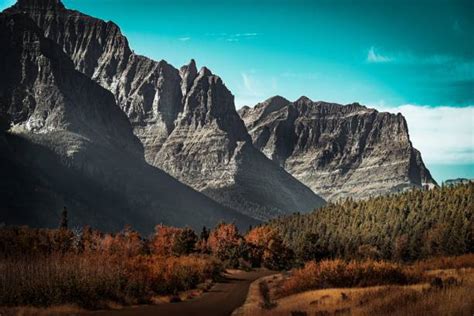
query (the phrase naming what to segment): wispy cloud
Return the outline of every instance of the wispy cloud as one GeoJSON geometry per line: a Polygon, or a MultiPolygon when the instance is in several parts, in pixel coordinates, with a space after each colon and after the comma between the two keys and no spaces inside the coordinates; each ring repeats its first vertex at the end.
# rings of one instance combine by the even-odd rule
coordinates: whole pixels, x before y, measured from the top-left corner
{"type": "Polygon", "coordinates": [[[435,65],[440,65],[462,63],[466,63],[473,64],[473,60],[469,60],[455,56],[448,55],[442,54],[436,54],[424,56],[416,55],[412,53],[408,52],[383,52],[379,49],[374,46],[369,48],[367,55],[366,61],[370,63],[383,63],[406,64],[435,65]]]}
{"type": "Polygon", "coordinates": [[[262,35],[262,33],[253,32],[239,33],[230,33],[222,32],[220,33],[206,33],[205,35],[210,37],[214,37],[218,40],[221,40],[229,42],[239,42],[242,40],[249,40],[258,37],[262,35]]]}
{"type": "Polygon", "coordinates": [[[248,73],[243,72],[241,74],[244,86],[247,94],[253,96],[259,97],[263,95],[261,92],[260,88],[260,83],[259,81],[255,79],[255,77],[248,73]]]}
{"type": "Polygon", "coordinates": [[[240,85],[238,85],[235,91],[235,102],[238,109],[244,105],[248,105],[252,106],[260,102],[273,95],[277,94],[278,88],[278,79],[273,76],[269,77],[265,77],[259,76],[257,70],[251,70],[240,73],[242,80],[240,85]]]}
{"type": "Polygon", "coordinates": [[[191,37],[181,37],[177,39],[180,41],[181,41],[185,42],[191,40],[191,37]]]}
{"type": "Polygon", "coordinates": [[[236,37],[254,37],[260,35],[259,33],[235,33],[237,34],[232,34],[236,37]]]}
{"type": "Polygon", "coordinates": [[[284,72],[280,74],[280,76],[286,78],[305,79],[309,80],[314,79],[320,78],[321,77],[319,73],[313,72],[284,72]]]}
{"type": "Polygon", "coordinates": [[[393,61],[393,58],[388,56],[383,55],[377,51],[375,47],[373,45],[369,50],[367,56],[367,62],[372,63],[387,63],[393,61]]]}
{"type": "Polygon", "coordinates": [[[411,140],[415,148],[419,149],[425,162],[433,164],[457,164],[474,163],[474,105],[466,107],[449,107],[447,106],[435,107],[407,104],[396,107],[377,107],[379,110],[394,113],[402,113],[405,117],[407,121],[411,140]]]}
{"type": "Polygon", "coordinates": [[[437,54],[422,56],[407,52],[400,52],[396,53],[382,52],[373,46],[367,52],[366,62],[373,64],[384,64],[405,65],[413,67],[431,67],[432,71],[431,75],[433,79],[441,81],[450,81],[454,80],[459,81],[470,81],[474,80],[474,59],[468,59],[461,57],[442,54],[437,54]]]}

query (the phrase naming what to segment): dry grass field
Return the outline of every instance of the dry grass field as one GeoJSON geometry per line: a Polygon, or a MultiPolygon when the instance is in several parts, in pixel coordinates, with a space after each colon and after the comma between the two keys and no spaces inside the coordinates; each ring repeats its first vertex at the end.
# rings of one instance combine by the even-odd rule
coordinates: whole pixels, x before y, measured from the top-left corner
{"type": "Polygon", "coordinates": [[[282,296],[282,288],[295,276],[295,272],[267,277],[254,282],[251,287],[246,303],[235,315],[283,315],[299,316],[348,315],[462,315],[470,316],[474,314],[474,269],[472,265],[474,261],[473,254],[456,258],[446,258],[420,262],[406,268],[420,271],[423,280],[414,284],[400,285],[396,284],[378,285],[363,287],[342,287],[307,290],[294,294],[282,296]]]}

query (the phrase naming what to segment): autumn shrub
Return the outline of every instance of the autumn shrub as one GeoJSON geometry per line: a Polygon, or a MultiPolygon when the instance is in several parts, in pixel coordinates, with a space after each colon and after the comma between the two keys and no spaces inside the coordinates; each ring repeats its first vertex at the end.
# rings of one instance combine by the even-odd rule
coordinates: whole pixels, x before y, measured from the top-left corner
{"type": "Polygon", "coordinates": [[[335,260],[325,260],[318,262],[313,261],[306,263],[303,268],[295,270],[289,278],[283,282],[279,295],[288,295],[299,292],[316,289],[340,287],[363,287],[390,284],[408,284],[418,282],[422,276],[413,270],[404,267],[398,264],[384,261],[375,261],[371,260],[361,261],[345,261],[337,259],[335,260]]]}
{"type": "Polygon", "coordinates": [[[257,267],[262,266],[270,269],[281,270],[288,268],[292,263],[293,255],[290,249],[287,248],[284,244],[276,229],[269,226],[259,226],[249,231],[245,236],[245,240],[247,244],[247,256],[252,265],[257,267]]]}
{"type": "Polygon", "coordinates": [[[245,243],[236,226],[233,224],[220,223],[215,229],[211,231],[207,241],[207,246],[213,255],[224,262],[227,267],[237,268],[239,265],[239,259],[243,256],[246,249],[245,243]]]}
{"type": "Polygon", "coordinates": [[[217,278],[222,270],[220,262],[209,256],[197,255],[174,257],[166,257],[154,255],[152,256],[141,256],[133,258],[129,261],[127,269],[128,279],[137,284],[146,284],[150,291],[157,294],[175,294],[179,291],[191,289],[209,279],[213,279],[217,278]]]}
{"type": "Polygon", "coordinates": [[[444,278],[439,285],[432,284],[421,287],[410,287],[392,286],[375,288],[367,290],[355,300],[359,302],[358,306],[353,311],[355,315],[458,315],[473,315],[474,311],[474,300],[470,299],[474,290],[474,274],[472,269],[464,269],[456,271],[439,271],[436,275],[444,278]],[[457,282],[451,283],[452,279],[457,279],[457,282]]]}
{"type": "Polygon", "coordinates": [[[158,294],[173,294],[179,291],[194,288],[197,284],[216,277],[221,271],[219,263],[210,257],[199,256],[166,257],[141,255],[127,258],[126,257],[95,253],[96,254],[83,254],[53,255],[26,259],[16,258],[4,259],[0,261],[0,305],[11,306],[27,305],[38,306],[47,306],[72,303],[88,308],[96,308],[106,301],[113,301],[124,304],[149,302],[152,296],[158,294]]]}
{"type": "Polygon", "coordinates": [[[188,228],[181,228],[162,225],[157,225],[155,229],[155,233],[151,240],[152,248],[152,252],[155,254],[164,256],[181,255],[186,255],[192,253],[195,249],[197,241],[197,236],[192,229],[188,228]]]}
{"type": "Polygon", "coordinates": [[[473,268],[474,268],[474,254],[464,254],[466,255],[447,257],[435,257],[428,259],[419,261],[414,263],[413,267],[419,270],[426,271],[426,270],[447,269],[473,268]]]}
{"type": "Polygon", "coordinates": [[[61,229],[50,229],[30,228],[26,226],[20,227],[2,227],[0,230],[0,258],[17,256],[22,257],[26,255],[35,256],[56,253],[64,253],[73,251],[74,248],[76,237],[73,231],[61,229]]]}
{"type": "Polygon", "coordinates": [[[0,264],[0,305],[10,306],[19,305],[47,306],[68,303],[76,303],[85,307],[96,307],[99,300],[123,300],[123,294],[127,286],[124,263],[106,256],[96,256],[74,255],[70,254],[66,256],[56,255],[24,259],[3,259],[0,264]]]}

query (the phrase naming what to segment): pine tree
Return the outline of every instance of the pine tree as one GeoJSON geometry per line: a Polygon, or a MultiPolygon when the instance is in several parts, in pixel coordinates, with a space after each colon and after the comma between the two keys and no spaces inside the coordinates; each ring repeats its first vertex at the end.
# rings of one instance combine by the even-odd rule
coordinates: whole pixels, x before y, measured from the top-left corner
{"type": "Polygon", "coordinates": [[[209,236],[209,230],[205,227],[207,226],[203,226],[203,228],[200,235],[200,239],[204,241],[207,241],[209,236]]]}
{"type": "Polygon", "coordinates": [[[68,229],[68,212],[66,207],[64,207],[62,212],[61,214],[60,229],[68,229]]]}

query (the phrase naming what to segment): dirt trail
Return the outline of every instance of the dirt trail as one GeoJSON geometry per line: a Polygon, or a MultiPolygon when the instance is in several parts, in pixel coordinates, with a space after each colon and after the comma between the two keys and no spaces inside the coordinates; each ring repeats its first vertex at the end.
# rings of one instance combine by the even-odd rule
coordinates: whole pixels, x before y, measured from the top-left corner
{"type": "Polygon", "coordinates": [[[162,315],[171,316],[175,315],[184,316],[219,316],[230,315],[234,310],[242,305],[246,298],[250,284],[255,280],[261,277],[275,273],[271,271],[261,270],[249,272],[239,271],[229,276],[223,281],[218,283],[200,297],[187,301],[176,303],[167,303],[155,305],[145,305],[133,307],[129,307],[118,310],[108,310],[91,312],[83,315],[162,315]]]}

